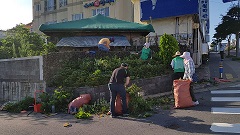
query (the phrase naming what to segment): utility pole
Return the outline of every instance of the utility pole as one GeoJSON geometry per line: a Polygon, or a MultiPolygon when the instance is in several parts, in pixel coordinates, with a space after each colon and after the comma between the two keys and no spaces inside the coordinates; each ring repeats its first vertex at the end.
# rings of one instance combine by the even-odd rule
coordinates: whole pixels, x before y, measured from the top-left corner
{"type": "MultiPolygon", "coordinates": [[[[236,43],[237,41],[236,46],[236,57],[238,57],[239,49],[239,30],[236,34],[236,43]]],[[[238,20],[237,20],[239,23],[240,19],[240,15],[239,11],[240,5],[240,0],[238,0],[238,20]]]]}

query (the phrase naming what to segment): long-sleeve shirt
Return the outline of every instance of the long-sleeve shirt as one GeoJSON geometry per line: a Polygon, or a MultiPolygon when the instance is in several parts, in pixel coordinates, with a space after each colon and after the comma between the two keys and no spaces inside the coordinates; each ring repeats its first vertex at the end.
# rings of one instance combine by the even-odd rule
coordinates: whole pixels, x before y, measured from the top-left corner
{"type": "Polygon", "coordinates": [[[184,74],[183,79],[192,79],[192,77],[195,72],[195,65],[193,61],[194,60],[189,60],[186,62],[184,62],[185,71],[184,74]]]}

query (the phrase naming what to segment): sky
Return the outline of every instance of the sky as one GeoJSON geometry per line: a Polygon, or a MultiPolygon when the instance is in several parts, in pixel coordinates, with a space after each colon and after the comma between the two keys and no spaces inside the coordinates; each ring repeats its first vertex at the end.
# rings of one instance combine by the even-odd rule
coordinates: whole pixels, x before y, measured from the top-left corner
{"type": "MultiPolygon", "coordinates": [[[[31,22],[33,18],[32,17],[32,0],[5,0],[4,2],[4,6],[3,3],[0,8],[0,30],[5,30],[10,29],[21,23],[26,24],[31,22]]],[[[212,41],[212,37],[215,32],[214,28],[221,22],[221,15],[225,15],[232,4],[232,3],[233,2],[223,3],[222,0],[209,0],[210,16],[210,41],[212,41]]],[[[237,1],[234,1],[233,3],[237,4],[237,1]]]]}
{"type": "Polygon", "coordinates": [[[5,4],[1,4],[0,9],[0,30],[5,30],[10,29],[14,27],[18,24],[23,23],[23,24],[27,24],[31,22],[33,18],[32,15],[32,0],[5,0],[3,3],[5,4]]]}
{"type": "Polygon", "coordinates": [[[222,16],[220,15],[226,15],[226,14],[231,6],[233,5],[231,4],[236,4],[237,6],[238,2],[237,1],[224,3],[223,4],[222,0],[209,0],[209,8],[210,24],[210,32],[209,30],[210,36],[210,42],[212,42],[212,38],[215,33],[215,30],[214,30],[221,22],[221,20],[222,16]]]}

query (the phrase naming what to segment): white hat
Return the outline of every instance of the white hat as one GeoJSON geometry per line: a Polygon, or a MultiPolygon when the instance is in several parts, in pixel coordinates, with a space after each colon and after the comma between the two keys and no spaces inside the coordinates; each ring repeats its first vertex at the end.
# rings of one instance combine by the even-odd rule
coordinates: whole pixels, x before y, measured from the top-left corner
{"type": "Polygon", "coordinates": [[[151,44],[146,42],[144,45],[144,46],[148,48],[150,45],[151,44]]]}

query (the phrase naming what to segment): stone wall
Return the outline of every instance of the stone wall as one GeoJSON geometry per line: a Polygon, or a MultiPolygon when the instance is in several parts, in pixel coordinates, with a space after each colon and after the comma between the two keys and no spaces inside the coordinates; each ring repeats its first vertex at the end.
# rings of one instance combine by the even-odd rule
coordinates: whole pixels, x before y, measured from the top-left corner
{"type": "MultiPolygon", "coordinates": [[[[170,75],[165,75],[163,76],[159,76],[151,78],[146,79],[132,80],[131,81],[130,85],[134,83],[135,84],[142,89],[141,94],[142,96],[146,96],[158,94],[162,93],[169,92],[172,90],[172,83],[170,75]]],[[[92,101],[96,101],[99,99],[104,99],[108,101],[109,101],[110,97],[110,93],[108,89],[107,85],[100,85],[102,86],[92,87],[84,87],[78,88],[74,90],[74,96],[77,97],[82,94],[90,94],[92,98],[92,101]]],[[[50,92],[49,90],[48,92],[50,92]]]]}

